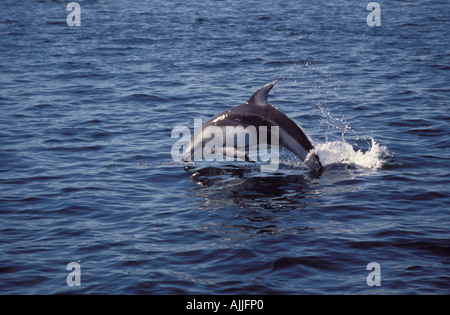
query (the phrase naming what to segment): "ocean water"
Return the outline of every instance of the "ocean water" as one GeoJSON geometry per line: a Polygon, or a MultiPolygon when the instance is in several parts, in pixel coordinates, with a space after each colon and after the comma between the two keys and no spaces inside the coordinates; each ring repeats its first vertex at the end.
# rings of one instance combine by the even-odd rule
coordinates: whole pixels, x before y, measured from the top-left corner
{"type": "Polygon", "coordinates": [[[450,66],[449,1],[380,1],[381,26],[369,27],[366,21],[368,1],[158,1],[81,1],[81,25],[71,27],[66,23],[68,1],[2,0],[0,12],[0,294],[450,294],[450,151],[450,66]],[[290,152],[282,151],[279,170],[263,174],[257,164],[242,162],[199,162],[187,165],[172,160],[171,150],[176,140],[170,136],[175,126],[187,126],[193,131],[195,117],[205,119],[246,101],[258,88],[270,82],[276,82],[268,101],[301,126],[316,148],[326,170],[318,177],[290,152]],[[67,265],[75,261],[80,268],[75,276],[67,265]],[[370,262],[377,262],[380,268],[366,270],[370,262]],[[69,286],[70,279],[79,280],[79,286],[69,286]]]}

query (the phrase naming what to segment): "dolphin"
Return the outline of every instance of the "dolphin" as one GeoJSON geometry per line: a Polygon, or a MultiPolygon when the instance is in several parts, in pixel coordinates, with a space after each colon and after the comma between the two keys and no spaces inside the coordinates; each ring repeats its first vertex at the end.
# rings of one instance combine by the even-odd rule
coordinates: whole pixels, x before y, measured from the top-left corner
{"type": "MultiPolygon", "coordinates": [[[[243,104],[225,111],[215,116],[202,125],[202,131],[209,127],[214,126],[224,129],[228,126],[256,126],[265,126],[269,127],[276,126],[278,127],[279,146],[285,147],[296,155],[309,167],[316,172],[321,172],[323,168],[319,158],[312,144],[299,126],[288,117],[270,104],[267,99],[270,91],[273,87],[275,83],[269,83],[258,90],[252,95],[248,101],[243,104]]],[[[195,148],[203,148],[205,141],[201,132],[196,132],[193,136],[184,153],[184,161],[191,161],[195,148]]],[[[237,148],[227,148],[223,138],[223,145],[225,149],[222,154],[228,154],[234,150],[234,154],[247,161],[251,161],[245,153],[241,152],[237,152],[237,148]]],[[[267,139],[266,144],[270,146],[271,142],[266,135],[263,139],[267,139]]],[[[262,140],[259,130],[258,135],[258,139],[262,140]]],[[[251,144],[247,144],[245,149],[250,148],[251,144]]]]}

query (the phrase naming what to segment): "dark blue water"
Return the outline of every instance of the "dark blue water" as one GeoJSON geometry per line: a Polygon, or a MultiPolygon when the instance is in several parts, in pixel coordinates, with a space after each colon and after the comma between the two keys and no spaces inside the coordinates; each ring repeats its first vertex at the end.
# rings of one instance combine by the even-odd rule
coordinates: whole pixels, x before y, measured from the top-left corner
{"type": "Polygon", "coordinates": [[[68,27],[66,1],[31,1],[2,0],[0,12],[0,294],[225,294],[450,294],[450,154],[449,150],[450,92],[449,1],[381,1],[381,27],[369,27],[366,22],[368,1],[81,1],[81,27],[68,27]],[[326,167],[322,175],[314,176],[295,156],[284,151],[278,172],[261,173],[258,165],[243,162],[182,164],[171,160],[172,129],[177,126],[194,127],[194,118],[208,119],[222,111],[245,102],[257,88],[277,79],[269,101],[299,124],[312,141],[326,167]],[[68,263],[77,261],[81,267],[81,287],[69,287],[66,282],[68,263]],[[380,286],[370,287],[366,280],[370,261],[380,263],[380,286]]]}

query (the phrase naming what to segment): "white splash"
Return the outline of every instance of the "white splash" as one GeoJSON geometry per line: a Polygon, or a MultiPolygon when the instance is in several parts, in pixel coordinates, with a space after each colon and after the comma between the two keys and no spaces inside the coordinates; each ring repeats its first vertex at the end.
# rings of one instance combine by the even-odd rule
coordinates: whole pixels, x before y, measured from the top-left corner
{"type": "Polygon", "coordinates": [[[387,147],[379,145],[374,139],[371,139],[371,146],[365,153],[361,150],[355,150],[352,145],[344,141],[334,141],[316,144],[316,150],[324,167],[337,164],[346,164],[361,168],[376,170],[381,168],[386,161],[385,159],[389,154],[387,147]]]}

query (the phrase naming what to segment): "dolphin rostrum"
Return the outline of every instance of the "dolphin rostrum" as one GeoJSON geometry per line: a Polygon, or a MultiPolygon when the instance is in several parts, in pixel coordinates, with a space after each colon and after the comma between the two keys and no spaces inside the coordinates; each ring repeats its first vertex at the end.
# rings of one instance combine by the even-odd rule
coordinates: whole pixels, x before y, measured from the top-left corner
{"type": "MultiPolygon", "coordinates": [[[[208,128],[217,128],[211,133],[216,133],[219,128],[225,133],[225,129],[231,126],[239,126],[246,127],[253,126],[261,145],[261,140],[265,141],[264,145],[279,145],[286,148],[295,154],[308,166],[313,170],[317,172],[321,172],[323,168],[319,158],[312,144],[299,126],[284,114],[269,104],[267,99],[270,91],[273,87],[275,83],[270,83],[257,90],[246,103],[228,110],[212,118],[202,125],[201,130],[204,131],[208,128]],[[267,127],[277,131],[278,141],[274,141],[272,132],[272,140],[268,139],[267,135],[262,135],[262,130],[267,131],[267,127]],[[266,130],[261,128],[261,126],[266,126],[266,130]],[[260,127],[258,132],[255,127],[260,127]]],[[[192,161],[192,155],[197,148],[203,148],[206,142],[202,132],[195,132],[184,154],[184,161],[192,161]]],[[[225,143],[225,138],[221,134],[220,143],[224,149],[220,154],[237,156],[248,161],[251,161],[246,153],[241,151],[234,145],[231,147],[225,143]]],[[[255,145],[255,140],[252,144],[247,141],[245,147],[247,149],[255,145]]]]}

